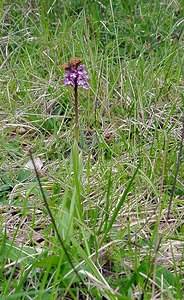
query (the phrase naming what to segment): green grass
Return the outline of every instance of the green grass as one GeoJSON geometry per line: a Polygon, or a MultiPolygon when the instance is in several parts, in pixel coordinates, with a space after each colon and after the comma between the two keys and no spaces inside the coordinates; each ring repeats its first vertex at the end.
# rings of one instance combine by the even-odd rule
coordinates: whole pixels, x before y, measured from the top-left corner
{"type": "Polygon", "coordinates": [[[183,299],[184,249],[183,201],[184,197],[183,180],[183,159],[181,158],[171,207],[170,218],[166,219],[177,167],[178,155],[182,137],[182,121],[184,104],[182,70],[184,56],[182,46],[183,18],[182,1],[87,1],[43,1],[3,1],[0,5],[1,44],[0,49],[0,118],[1,126],[0,155],[0,299],[7,299],[183,299]],[[83,57],[90,77],[90,91],[79,89],[80,141],[80,151],[74,144],[74,102],[72,88],[62,88],[63,71],[58,67],[74,56],[83,57]],[[30,162],[29,149],[33,154],[46,198],[58,230],[57,234],[49,215],[34,170],[25,166],[30,162]],[[58,234],[62,238],[66,253],[59,240],[58,234]],[[75,268],[71,266],[67,254],[75,268]]]}

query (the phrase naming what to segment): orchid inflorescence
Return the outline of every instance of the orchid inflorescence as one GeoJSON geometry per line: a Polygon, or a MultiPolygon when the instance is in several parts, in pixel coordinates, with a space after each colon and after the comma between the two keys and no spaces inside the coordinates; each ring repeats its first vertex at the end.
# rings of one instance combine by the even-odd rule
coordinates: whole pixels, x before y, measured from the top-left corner
{"type": "Polygon", "coordinates": [[[65,69],[66,71],[63,82],[64,82],[64,86],[70,86],[75,87],[75,84],[77,84],[77,86],[80,86],[84,88],[84,89],[88,89],[89,88],[89,84],[88,84],[87,80],[89,80],[89,75],[87,74],[85,65],[82,65],[77,68],[75,67],[69,67],[65,69]]]}
{"type": "Polygon", "coordinates": [[[65,69],[66,73],[65,72],[63,83],[65,84],[62,86],[70,86],[75,87],[75,86],[79,87],[83,87],[85,89],[89,89],[89,87],[88,80],[90,79],[88,74],[87,73],[85,64],[80,66],[82,59],[78,58],[71,58],[69,62],[61,66],[65,69]]]}

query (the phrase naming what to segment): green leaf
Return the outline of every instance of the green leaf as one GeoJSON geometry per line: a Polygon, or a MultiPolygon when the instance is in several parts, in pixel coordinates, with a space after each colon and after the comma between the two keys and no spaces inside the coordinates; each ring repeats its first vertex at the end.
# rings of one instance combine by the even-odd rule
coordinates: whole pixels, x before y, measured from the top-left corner
{"type": "Polygon", "coordinates": [[[22,183],[26,181],[29,177],[31,173],[29,170],[20,170],[17,176],[17,180],[18,182],[22,182],[22,183]]]}

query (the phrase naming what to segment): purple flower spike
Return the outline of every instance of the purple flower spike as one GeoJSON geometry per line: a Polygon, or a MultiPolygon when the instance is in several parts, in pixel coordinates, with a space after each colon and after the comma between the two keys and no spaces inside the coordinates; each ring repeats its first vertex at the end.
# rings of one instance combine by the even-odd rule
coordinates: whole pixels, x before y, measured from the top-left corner
{"type": "Polygon", "coordinates": [[[61,68],[64,68],[66,72],[64,75],[63,84],[63,86],[72,86],[74,91],[74,99],[75,119],[75,139],[77,143],[78,146],[79,144],[79,116],[78,87],[81,87],[85,89],[89,89],[89,86],[88,81],[90,78],[86,71],[86,66],[84,65],[80,65],[81,61],[82,63],[83,58],[74,57],[69,60],[69,62],[62,65],[61,68]]]}
{"type": "Polygon", "coordinates": [[[63,83],[64,83],[63,86],[70,86],[75,87],[75,86],[79,87],[83,87],[85,89],[89,89],[89,86],[88,81],[90,78],[86,71],[86,66],[84,65],[79,66],[79,64],[77,64],[73,66],[67,66],[65,69],[66,72],[64,76],[63,83]]]}

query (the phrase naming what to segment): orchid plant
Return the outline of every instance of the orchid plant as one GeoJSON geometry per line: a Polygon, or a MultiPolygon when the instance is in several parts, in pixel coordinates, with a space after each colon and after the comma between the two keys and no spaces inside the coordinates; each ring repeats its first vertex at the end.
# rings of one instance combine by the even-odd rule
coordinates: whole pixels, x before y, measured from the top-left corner
{"type": "Polygon", "coordinates": [[[78,88],[81,87],[87,90],[89,87],[88,80],[89,82],[89,76],[87,73],[85,64],[81,66],[82,58],[73,57],[75,58],[71,58],[69,62],[62,65],[61,67],[65,69],[65,72],[63,80],[63,87],[70,86],[73,88],[74,94],[74,103],[75,115],[74,144],[72,148],[71,155],[71,172],[73,173],[72,180],[73,190],[72,195],[68,194],[71,192],[66,191],[66,195],[65,199],[62,204],[62,212],[59,218],[61,224],[63,239],[68,240],[74,234],[75,218],[78,218],[81,223],[83,219],[83,204],[81,198],[81,185],[82,163],[82,157],[80,152],[79,154],[79,115],[78,88]]]}

